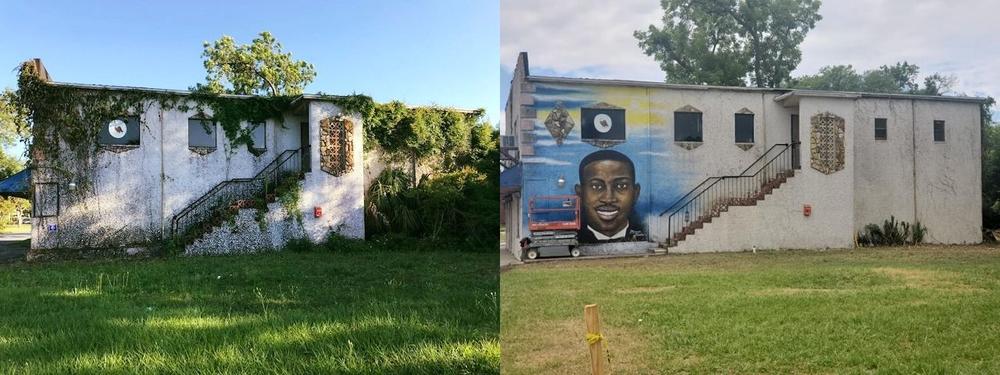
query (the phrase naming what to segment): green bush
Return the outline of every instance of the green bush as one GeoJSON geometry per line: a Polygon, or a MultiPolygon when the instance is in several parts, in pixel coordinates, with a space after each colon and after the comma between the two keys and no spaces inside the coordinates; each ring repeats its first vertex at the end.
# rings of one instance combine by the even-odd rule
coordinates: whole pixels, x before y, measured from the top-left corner
{"type": "Polygon", "coordinates": [[[468,167],[454,172],[438,174],[430,178],[423,179],[416,187],[409,188],[409,175],[397,169],[386,169],[372,184],[367,194],[365,214],[368,239],[380,237],[411,237],[462,244],[479,245],[486,242],[495,243],[495,226],[498,221],[498,185],[488,176],[468,167]]]}
{"type": "Polygon", "coordinates": [[[857,236],[858,242],[861,246],[893,246],[909,244],[918,244],[923,242],[927,228],[918,222],[911,226],[908,222],[895,220],[894,216],[890,216],[890,219],[884,221],[882,226],[875,224],[867,224],[857,236]]]}

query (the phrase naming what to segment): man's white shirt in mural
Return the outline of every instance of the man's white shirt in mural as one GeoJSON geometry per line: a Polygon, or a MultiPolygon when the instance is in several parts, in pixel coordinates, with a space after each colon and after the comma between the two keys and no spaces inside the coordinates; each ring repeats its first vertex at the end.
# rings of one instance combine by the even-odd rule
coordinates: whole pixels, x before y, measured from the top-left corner
{"type": "Polygon", "coordinates": [[[620,239],[624,239],[630,227],[628,226],[624,227],[621,231],[611,236],[607,236],[599,232],[590,226],[588,224],[587,229],[590,230],[594,235],[597,241],[602,241],[615,240],[620,239]]]}

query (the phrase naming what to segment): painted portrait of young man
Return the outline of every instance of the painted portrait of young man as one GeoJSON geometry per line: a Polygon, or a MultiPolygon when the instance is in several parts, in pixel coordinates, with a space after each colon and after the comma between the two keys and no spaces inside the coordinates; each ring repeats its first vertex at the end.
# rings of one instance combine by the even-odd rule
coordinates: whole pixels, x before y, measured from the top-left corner
{"type": "Polygon", "coordinates": [[[636,181],[635,165],[625,154],[611,150],[601,150],[592,153],[583,158],[579,166],[579,183],[575,187],[576,194],[581,198],[582,224],[577,240],[582,243],[592,243],[630,241],[640,240],[646,238],[643,229],[633,210],[639,198],[640,186],[636,181]]]}

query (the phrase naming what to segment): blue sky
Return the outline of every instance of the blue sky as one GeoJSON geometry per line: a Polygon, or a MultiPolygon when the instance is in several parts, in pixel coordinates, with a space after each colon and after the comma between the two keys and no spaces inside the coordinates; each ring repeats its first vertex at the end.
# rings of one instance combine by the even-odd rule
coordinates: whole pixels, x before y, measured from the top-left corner
{"type": "Polygon", "coordinates": [[[270,31],[295,58],[313,63],[319,75],[305,91],[338,94],[364,93],[379,101],[400,100],[413,105],[435,104],[463,108],[486,108],[489,119],[494,125],[502,118],[496,104],[499,51],[499,6],[497,1],[436,0],[426,1],[381,0],[377,1],[137,1],[52,1],[4,0],[0,5],[0,83],[5,87],[16,87],[15,67],[24,59],[40,57],[55,81],[184,89],[205,79],[201,55],[203,42],[230,35],[240,43],[248,43],[261,31],[270,31]]]}

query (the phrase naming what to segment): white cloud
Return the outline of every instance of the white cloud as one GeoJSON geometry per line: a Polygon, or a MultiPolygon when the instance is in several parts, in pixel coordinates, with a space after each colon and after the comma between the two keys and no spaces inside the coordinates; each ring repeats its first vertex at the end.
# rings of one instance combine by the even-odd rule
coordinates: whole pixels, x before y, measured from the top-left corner
{"type": "Polygon", "coordinates": [[[600,77],[612,77],[622,79],[662,80],[663,76],[657,63],[643,54],[632,34],[635,30],[647,28],[649,24],[657,23],[662,14],[657,0],[633,0],[603,1],[596,0],[564,1],[503,0],[501,4],[501,63],[509,70],[516,61],[517,54],[522,51],[528,51],[531,69],[553,72],[558,75],[600,77]]]}
{"type": "Polygon", "coordinates": [[[524,163],[533,163],[550,165],[561,166],[565,166],[572,165],[572,163],[560,160],[550,158],[542,157],[522,157],[521,160],[524,163]]]}
{"type": "MultiPolygon", "coordinates": [[[[909,1],[881,0],[825,0],[819,11],[823,18],[802,43],[803,59],[794,75],[812,74],[825,65],[852,64],[860,71],[905,60],[921,67],[923,74],[939,73],[955,75],[959,81],[956,91],[971,95],[1000,97],[1000,23],[995,22],[1000,6],[995,0],[931,0],[909,1]]],[[[663,74],[654,60],[639,49],[633,31],[647,28],[651,24],[659,25],[662,11],[656,0],[622,0],[613,2],[593,0],[540,2],[525,0],[503,0],[501,4],[501,65],[509,73],[519,51],[528,51],[533,74],[662,81],[663,74]]]]}

